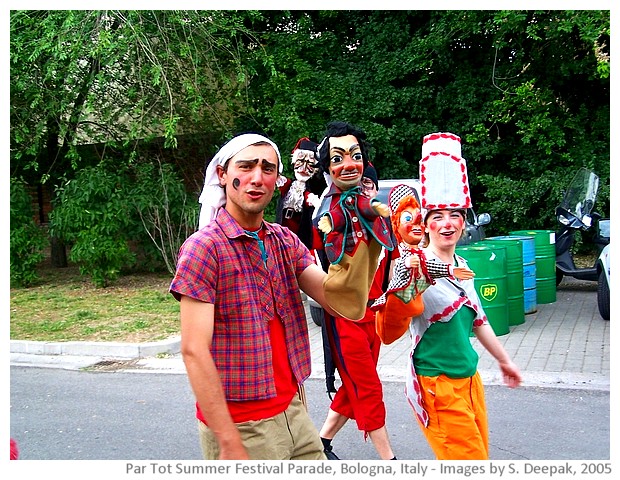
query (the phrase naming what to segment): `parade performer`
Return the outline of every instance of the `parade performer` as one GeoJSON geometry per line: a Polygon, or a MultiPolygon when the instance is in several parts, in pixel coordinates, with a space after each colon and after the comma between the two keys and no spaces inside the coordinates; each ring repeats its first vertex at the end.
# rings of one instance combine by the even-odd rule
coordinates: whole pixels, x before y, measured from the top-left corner
{"type": "MultiPolygon", "coordinates": [[[[332,440],[350,419],[354,419],[359,430],[363,432],[365,441],[369,437],[380,458],[388,460],[396,458],[392,449],[386,425],[386,407],[383,398],[383,387],[377,371],[381,342],[375,327],[375,313],[367,307],[364,318],[355,322],[343,318],[325,314],[322,326],[322,333],[324,338],[326,378],[331,377],[335,379],[334,372],[328,369],[330,364],[337,369],[342,383],[337,390],[334,383],[328,384],[328,392],[335,392],[320,433],[327,458],[331,460],[340,459],[333,450],[332,440]]],[[[393,252],[382,249],[377,270],[370,288],[369,296],[374,299],[380,295],[385,287],[393,252]]],[[[361,184],[362,194],[371,199],[376,197],[378,190],[378,176],[374,167],[369,164],[364,170],[361,184]]]]}
{"type": "MultiPolygon", "coordinates": [[[[506,385],[512,388],[519,386],[522,379],[519,369],[512,361],[491,327],[478,297],[473,280],[461,280],[443,277],[427,288],[422,297],[424,308],[420,315],[412,318],[409,328],[412,344],[405,391],[422,431],[438,460],[485,460],[489,458],[489,435],[483,383],[477,370],[479,357],[470,340],[472,331],[480,343],[497,361],[506,385]]],[[[427,260],[434,259],[456,266],[467,266],[466,259],[456,254],[456,246],[465,229],[465,212],[471,203],[465,160],[461,156],[460,137],[450,133],[434,133],[424,137],[420,167],[422,217],[426,228],[426,247],[422,250],[427,260]]]]}
{"type": "Polygon", "coordinates": [[[169,290],[180,303],[181,351],[191,387],[196,398],[196,414],[203,457],[209,460],[274,460],[325,459],[324,448],[306,407],[303,384],[311,372],[311,355],[307,321],[301,291],[313,298],[331,313],[323,295],[323,283],[326,273],[317,266],[311,253],[295,234],[288,229],[264,219],[264,210],[271,201],[283,168],[277,145],[266,136],[250,133],[235,136],[219,150],[208,166],[202,195],[201,228],[186,240],[180,250],[175,274],[169,290]]]}
{"type": "Polygon", "coordinates": [[[362,195],[360,183],[363,171],[369,162],[364,132],[345,122],[331,122],[328,127],[325,137],[318,148],[319,158],[319,166],[324,173],[330,186],[325,196],[329,203],[328,210],[317,217],[317,228],[323,235],[323,247],[330,264],[324,286],[326,300],[332,309],[340,316],[355,321],[362,319],[366,312],[370,287],[378,265],[379,256],[383,247],[390,251],[394,249],[389,225],[384,217],[389,217],[389,207],[379,201],[362,195]]]}
{"type": "Polygon", "coordinates": [[[376,326],[378,334],[384,344],[389,344],[400,338],[407,330],[412,317],[420,314],[424,307],[421,295],[433,283],[435,278],[452,276],[464,280],[473,278],[474,274],[469,268],[457,267],[434,260],[428,262],[418,245],[424,236],[425,230],[422,220],[420,208],[414,189],[406,185],[402,184],[394,187],[389,194],[389,205],[391,212],[392,229],[398,243],[399,255],[394,262],[394,271],[386,292],[379,297],[371,307],[376,313],[376,326]]]}

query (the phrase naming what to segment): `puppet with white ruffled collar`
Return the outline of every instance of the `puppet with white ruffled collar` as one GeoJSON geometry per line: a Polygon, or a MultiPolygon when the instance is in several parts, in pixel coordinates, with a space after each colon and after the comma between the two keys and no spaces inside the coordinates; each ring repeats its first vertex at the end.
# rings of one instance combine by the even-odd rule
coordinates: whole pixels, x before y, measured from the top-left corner
{"type": "Polygon", "coordinates": [[[292,152],[291,159],[295,180],[287,179],[285,183],[279,187],[280,197],[276,210],[276,222],[288,228],[295,233],[308,248],[312,250],[312,216],[314,211],[320,204],[320,196],[326,187],[325,181],[318,171],[317,156],[317,144],[306,137],[302,137],[297,143],[292,152]]]}
{"type": "Polygon", "coordinates": [[[377,268],[379,256],[383,247],[391,251],[394,247],[387,218],[390,214],[388,206],[375,199],[370,199],[362,194],[361,185],[362,174],[369,162],[364,132],[345,122],[333,122],[328,125],[325,137],[318,148],[319,160],[319,167],[324,174],[329,187],[324,196],[328,204],[327,212],[320,212],[315,220],[317,228],[321,233],[323,248],[329,261],[328,274],[324,282],[325,297],[330,307],[342,317],[355,321],[361,320],[364,316],[368,305],[369,290],[377,268]]]}

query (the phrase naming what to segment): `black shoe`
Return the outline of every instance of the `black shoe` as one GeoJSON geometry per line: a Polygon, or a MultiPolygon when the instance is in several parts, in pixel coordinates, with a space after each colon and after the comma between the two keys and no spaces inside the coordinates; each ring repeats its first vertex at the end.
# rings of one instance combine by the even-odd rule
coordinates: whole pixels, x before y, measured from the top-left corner
{"type": "Polygon", "coordinates": [[[340,460],[340,458],[332,451],[334,447],[330,446],[325,448],[324,447],[324,452],[328,460],[340,460]]]}

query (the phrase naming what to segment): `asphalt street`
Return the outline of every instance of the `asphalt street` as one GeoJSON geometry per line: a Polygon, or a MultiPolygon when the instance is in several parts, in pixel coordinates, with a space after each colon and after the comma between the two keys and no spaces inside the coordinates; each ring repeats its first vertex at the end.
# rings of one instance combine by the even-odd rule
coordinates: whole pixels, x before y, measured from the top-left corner
{"type": "MultiPolygon", "coordinates": [[[[184,462],[203,469],[197,433],[193,397],[179,350],[179,338],[151,344],[106,344],[95,342],[10,342],[10,434],[20,445],[20,462],[10,462],[6,478],[36,478],[44,475],[84,479],[93,474],[115,478],[131,476],[160,460],[184,462]],[[133,471],[126,468],[144,462],[133,471]],[[74,460],[100,461],[95,463],[74,460]]],[[[601,320],[596,304],[596,282],[563,281],[558,288],[556,302],[538,305],[535,312],[527,315],[523,324],[511,326],[508,334],[498,337],[522,371],[525,382],[515,391],[503,386],[495,360],[474,340],[472,344],[480,355],[479,370],[484,381],[489,415],[491,464],[525,465],[541,461],[539,475],[523,471],[509,475],[496,472],[488,478],[519,478],[526,472],[529,478],[550,478],[542,469],[553,465],[561,468],[571,460],[580,471],[565,470],[564,477],[580,474],[605,473],[611,468],[615,443],[611,441],[610,395],[614,396],[611,380],[612,351],[610,321],[601,320]]],[[[405,337],[382,349],[377,368],[383,383],[387,412],[387,426],[393,447],[402,466],[415,468],[425,462],[430,466],[426,476],[441,473],[443,463],[435,461],[404,397],[404,373],[411,342],[405,337]]],[[[312,356],[312,377],[306,381],[310,415],[318,429],[322,425],[330,403],[325,388],[321,330],[307,314],[312,356]]],[[[370,460],[370,464],[382,465],[373,447],[350,420],[333,442],[335,452],[343,459],[341,471],[351,462],[370,460]]],[[[222,478],[239,478],[240,471],[222,478]]],[[[425,474],[408,469],[405,474],[425,474]]],[[[158,474],[141,478],[162,478],[158,474]]]]}
{"type": "MultiPolygon", "coordinates": [[[[11,366],[10,371],[10,435],[19,442],[21,460],[201,460],[194,414],[194,399],[185,374],[134,371],[71,370],[64,369],[11,366]]],[[[527,387],[512,390],[500,385],[488,385],[486,391],[490,428],[491,458],[497,460],[605,460],[610,458],[610,394],[608,390],[590,389],[527,387]]],[[[403,383],[398,381],[384,383],[384,395],[388,412],[387,427],[398,460],[432,460],[433,456],[413,417],[403,393],[403,383]]],[[[335,452],[345,460],[377,460],[377,455],[370,441],[366,442],[351,420],[336,437],[333,443],[335,452]]],[[[312,378],[306,384],[310,415],[318,429],[321,425],[330,406],[323,380],[312,378]]]]}

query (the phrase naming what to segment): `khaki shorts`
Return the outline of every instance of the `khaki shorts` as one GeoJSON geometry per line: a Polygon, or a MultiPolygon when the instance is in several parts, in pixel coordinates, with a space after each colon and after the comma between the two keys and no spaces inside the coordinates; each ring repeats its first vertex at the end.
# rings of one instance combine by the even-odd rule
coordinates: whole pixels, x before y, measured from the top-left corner
{"type": "MultiPolygon", "coordinates": [[[[247,452],[252,460],[325,460],[322,443],[318,433],[298,395],[295,395],[288,408],[283,412],[273,417],[264,420],[243,422],[236,424],[247,452]]],[[[204,459],[209,460],[216,460],[219,456],[219,445],[212,431],[203,423],[199,421],[199,436],[204,459]]]]}

